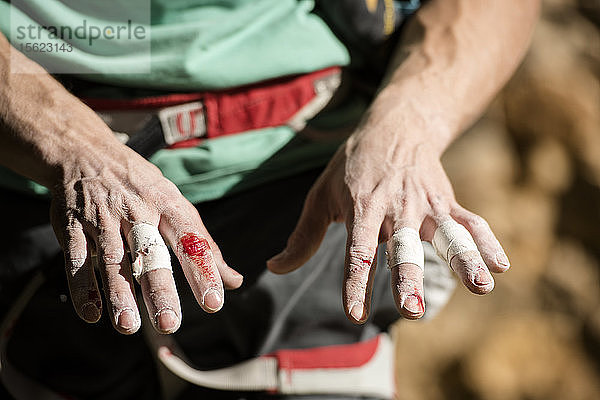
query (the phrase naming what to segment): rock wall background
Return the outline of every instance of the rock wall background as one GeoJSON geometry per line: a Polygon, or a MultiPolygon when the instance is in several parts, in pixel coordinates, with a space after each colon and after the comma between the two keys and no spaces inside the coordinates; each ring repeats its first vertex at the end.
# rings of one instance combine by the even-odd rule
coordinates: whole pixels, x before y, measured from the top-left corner
{"type": "Polygon", "coordinates": [[[496,289],[488,296],[478,297],[459,286],[450,302],[438,317],[430,321],[419,322],[401,321],[396,325],[398,399],[571,400],[600,398],[600,0],[546,0],[528,57],[480,121],[448,150],[444,162],[461,204],[486,218],[505,247],[511,260],[512,269],[504,275],[496,275],[496,289]]]}

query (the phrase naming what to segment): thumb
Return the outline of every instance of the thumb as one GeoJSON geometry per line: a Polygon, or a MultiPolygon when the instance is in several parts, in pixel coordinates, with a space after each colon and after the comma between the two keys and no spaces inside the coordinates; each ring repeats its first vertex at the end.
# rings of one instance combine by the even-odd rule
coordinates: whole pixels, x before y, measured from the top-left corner
{"type": "Polygon", "coordinates": [[[310,259],[313,254],[317,251],[331,221],[327,208],[327,201],[316,195],[313,188],[306,198],[302,212],[298,222],[294,230],[288,239],[286,248],[281,252],[267,261],[267,267],[274,273],[282,274],[290,272],[298,268],[310,259]]]}

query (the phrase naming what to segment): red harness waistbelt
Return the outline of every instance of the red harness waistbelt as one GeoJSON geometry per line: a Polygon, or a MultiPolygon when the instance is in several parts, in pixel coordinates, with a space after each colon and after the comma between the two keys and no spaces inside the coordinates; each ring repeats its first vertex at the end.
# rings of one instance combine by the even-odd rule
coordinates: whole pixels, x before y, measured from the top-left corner
{"type": "MultiPolygon", "coordinates": [[[[136,114],[142,116],[155,113],[159,118],[166,145],[173,147],[188,147],[196,145],[201,138],[212,138],[264,128],[285,125],[289,125],[296,130],[302,129],[307,121],[323,108],[330,99],[340,83],[341,68],[332,67],[306,74],[280,78],[242,87],[222,91],[174,94],[131,99],[114,99],[82,98],[84,102],[107,120],[108,124],[117,117],[124,114],[136,114]]],[[[135,132],[125,132],[131,137],[135,132]]],[[[122,131],[119,127],[113,130],[122,131]]]]}

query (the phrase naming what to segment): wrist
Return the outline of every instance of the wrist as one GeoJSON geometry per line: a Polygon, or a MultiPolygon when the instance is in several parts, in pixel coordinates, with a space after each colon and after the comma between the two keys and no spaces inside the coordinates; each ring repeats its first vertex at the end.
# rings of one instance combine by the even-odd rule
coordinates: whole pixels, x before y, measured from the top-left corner
{"type": "Polygon", "coordinates": [[[453,113],[449,109],[444,99],[428,94],[424,87],[421,91],[407,89],[397,84],[389,84],[380,91],[371,105],[356,134],[362,139],[369,136],[371,140],[382,142],[386,146],[398,144],[409,149],[424,145],[438,156],[442,154],[456,136],[458,131],[458,122],[453,113]]]}
{"type": "Polygon", "coordinates": [[[101,166],[108,158],[119,157],[124,146],[114,138],[112,132],[95,113],[68,92],[49,76],[36,76],[13,78],[15,90],[1,92],[2,113],[0,113],[0,162],[14,171],[51,189],[57,185],[78,175],[77,171],[83,164],[101,166]],[[33,85],[37,87],[38,95],[24,87],[33,85]]]}

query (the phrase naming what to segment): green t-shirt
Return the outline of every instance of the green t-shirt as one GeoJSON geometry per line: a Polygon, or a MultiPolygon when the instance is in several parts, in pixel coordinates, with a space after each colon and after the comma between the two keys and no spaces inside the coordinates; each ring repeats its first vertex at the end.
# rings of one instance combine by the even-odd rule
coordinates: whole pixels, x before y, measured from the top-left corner
{"type": "MultiPolygon", "coordinates": [[[[334,65],[347,65],[350,59],[347,49],[334,35],[322,19],[312,12],[314,0],[143,0],[150,3],[152,13],[148,27],[150,54],[138,54],[129,47],[126,38],[120,47],[118,41],[98,39],[92,47],[81,46],[77,39],[69,40],[74,50],[70,52],[37,53],[32,59],[49,68],[56,65],[68,66],[77,71],[86,71],[79,78],[123,87],[177,91],[206,90],[233,87],[286,75],[310,72],[334,65]],[[132,70],[142,61],[149,61],[149,71],[145,73],[119,73],[132,70]]],[[[197,202],[213,199],[261,183],[325,164],[340,141],[314,142],[299,137],[286,125],[208,140],[193,148],[161,150],[151,158],[167,178],[173,181],[190,201],[197,202]]],[[[90,0],[29,0],[23,6],[14,1],[12,6],[0,1],[0,30],[10,39],[11,24],[18,26],[57,26],[80,25],[84,18],[89,25],[104,26],[121,22],[110,20],[131,11],[131,1],[116,2],[106,14],[107,3],[90,0]],[[125,9],[114,9],[120,2],[125,9]]],[[[0,183],[11,188],[39,194],[47,193],[45,188],[21,178],[7,170],[1,170],[0,183]]],[[[337,112],[353,119],[365,105],[353,103],[350,108],[337,112]]],[[[13,35],[10,42],[16,47],[32,40],[13,35]]],[[[33,41],[44,42],[43,36],[33,41]]]]}

